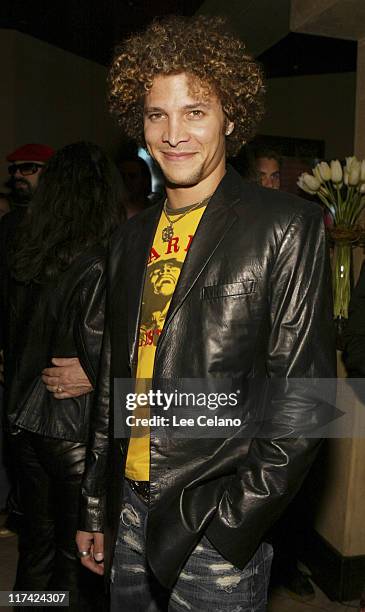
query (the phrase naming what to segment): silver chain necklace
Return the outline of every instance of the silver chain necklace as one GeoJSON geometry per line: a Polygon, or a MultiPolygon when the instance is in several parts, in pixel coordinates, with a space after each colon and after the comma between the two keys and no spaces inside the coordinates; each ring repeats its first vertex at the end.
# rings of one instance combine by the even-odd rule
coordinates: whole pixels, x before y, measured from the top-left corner
{"type": "Polygon", "coordinates": [[[170,217],[167,211],[167,206],[168,198],[165,199],[163,207],[163,211],[168,221],[169,225],[165,227],[162,231],[162,238],[163,242],[169,242],[173,238],[174,234],[174,224],[182,219],[189,213],[196,209],[203,204],[208,202],[212,196],[212,194],[206,198],[192,205],[179,216],[174,219],[170,217]]]}

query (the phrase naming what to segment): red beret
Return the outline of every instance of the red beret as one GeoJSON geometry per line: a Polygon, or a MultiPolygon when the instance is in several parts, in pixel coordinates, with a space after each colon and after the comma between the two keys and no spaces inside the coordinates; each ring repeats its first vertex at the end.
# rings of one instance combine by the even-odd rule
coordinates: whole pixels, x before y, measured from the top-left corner
{"type": "Polygon", "coordinates": [[[53,155],[55,151],[50,147],[46,145],[40,144],[27,144],[20,147],[6,157],[7,161],[12,162],[20,161],[47,162],[49,158],[53,155]]]}

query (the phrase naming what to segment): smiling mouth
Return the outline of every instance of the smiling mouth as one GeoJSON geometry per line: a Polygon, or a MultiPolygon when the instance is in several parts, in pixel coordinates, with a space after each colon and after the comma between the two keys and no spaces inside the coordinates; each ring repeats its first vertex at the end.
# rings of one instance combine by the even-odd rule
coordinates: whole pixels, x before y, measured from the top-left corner
{"type": "Polygon", "coordinates": [[[166,160],[171,161],[183,161],[192,158],[195,154],[194,152],[188,153],[178,153],[164,152],[163,150],[162,154],[166,160]]]}

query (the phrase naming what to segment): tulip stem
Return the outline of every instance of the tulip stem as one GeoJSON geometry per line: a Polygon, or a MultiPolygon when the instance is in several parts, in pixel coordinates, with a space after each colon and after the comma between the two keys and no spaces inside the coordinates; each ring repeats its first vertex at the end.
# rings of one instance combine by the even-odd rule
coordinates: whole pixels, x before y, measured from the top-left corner
{"type": "Polygon", "coordinates": [[[336,317],[348,318],[348,306],[350,298],[351,284],[351,265],[352,249],[350,245],[346,244],[336,243],[335,248],[333,271],[334,317],[336,317]]]}
{"type": "Polygon", "coordinates": [[[341,190],[338,184],[336,184],[337,196],[337,203],[336,210],[335,221],[339,223],[338,218],[340,216],[340,212],[342,209],[343,203],[341,194],[341,190]]]}

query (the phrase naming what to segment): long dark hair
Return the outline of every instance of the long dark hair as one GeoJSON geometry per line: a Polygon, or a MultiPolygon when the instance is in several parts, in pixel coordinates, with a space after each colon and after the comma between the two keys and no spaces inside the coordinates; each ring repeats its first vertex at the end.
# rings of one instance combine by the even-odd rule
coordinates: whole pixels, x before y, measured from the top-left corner
{"type": "Polygon", "coordinates": [[[29,207],[28,213],[17,235],[11,266],[12,275],[19,281],[26,282],[34,281],[43,282],[55,277],[69,266],[80,253],[95,245],[106,245],[111,234],[124,218],[125,191],[121,177],[113,163],[97,145],[86,142],[78,142],[64,147],[55,153],[45,167],[40,177],[36,193],[29,207]]]}

